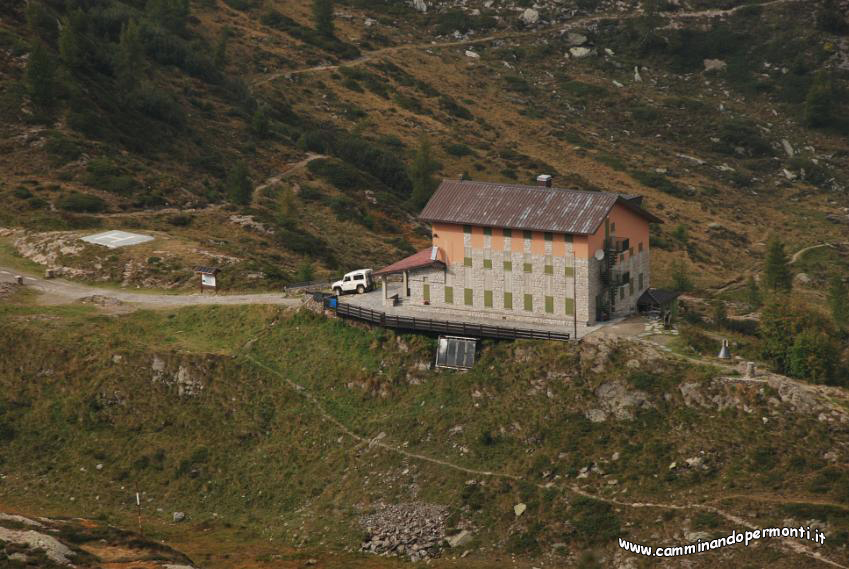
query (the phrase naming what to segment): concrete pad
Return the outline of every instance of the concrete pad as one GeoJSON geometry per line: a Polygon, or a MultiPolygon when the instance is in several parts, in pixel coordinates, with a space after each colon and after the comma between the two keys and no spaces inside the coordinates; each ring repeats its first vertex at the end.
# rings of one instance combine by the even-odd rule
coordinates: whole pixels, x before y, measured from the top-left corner
{"type": "Polygon", "coordinates": [[[145,235],[137,234],[116,230],[106,232],[80,238],[84,241],[95,244],[105,246],[111,249],[143,243],[154,239],[153,237],[145,235]]]}

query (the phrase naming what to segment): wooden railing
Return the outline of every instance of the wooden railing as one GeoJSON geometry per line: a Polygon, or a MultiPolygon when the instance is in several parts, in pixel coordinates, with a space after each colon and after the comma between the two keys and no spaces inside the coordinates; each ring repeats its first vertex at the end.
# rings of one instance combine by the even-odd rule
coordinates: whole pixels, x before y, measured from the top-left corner
{"type": "Polygon", "coordinates": [[[464,322],[436,320],[404,316],[389,315],[383,312],[345,303],[340,301],[335,308],[336,312],[340,317],[352,318],[369,322],[388,328],[431,332],[435,333],[484,338],[507,339],[530,339],[567,341],[571,338],[569,333],[564,333],[512,327],[487,325],[464,322]]]}

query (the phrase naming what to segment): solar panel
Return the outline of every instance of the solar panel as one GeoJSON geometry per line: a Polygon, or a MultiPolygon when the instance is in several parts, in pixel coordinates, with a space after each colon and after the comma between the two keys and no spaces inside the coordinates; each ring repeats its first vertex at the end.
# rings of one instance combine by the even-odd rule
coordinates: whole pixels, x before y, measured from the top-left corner
{"type": "Polygon", "coordinates": [[[470,338],[447,336],[439,336],[438,341],[436,360],[437,367],[461,369],[469,369],[473,367],[474,363],[476,348],[476,339],[470,338]]]}

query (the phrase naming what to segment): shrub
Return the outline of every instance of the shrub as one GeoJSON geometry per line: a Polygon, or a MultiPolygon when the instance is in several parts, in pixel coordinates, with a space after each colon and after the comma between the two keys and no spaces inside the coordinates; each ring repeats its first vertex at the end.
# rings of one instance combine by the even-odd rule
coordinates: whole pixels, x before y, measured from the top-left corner
{"type": "Polygon", "coordinates": [[[444,95],[439,98],[439,105],[442,110],[455,117],[466,120],[471,120],[473,117],[472,113],[465,107],[459,104],[450,97],[444,95]]]}
{"type": "Polygon", "coordinates": [[[757,127],[747,121],[739,120],[729,120],[722,124],[720,128],[719,136],[721,144],[718,149],[727,154],[733,155],[737,154],[737,147],[741,148],[751,156],[756,157],[766,157],[772,155],[772,149],[768,142],[764,139],[757,127]]]}
{"type": "Polygon", "coordinates": [[[366,185],[364,179],[357,169],[343,162],[337,160],[327,159],[312,160],[308,165],[308,170],[329,182],[334,186],[342,190],[351,190],[364,187],[366,185]]]}
{"type": "Polygon", "coordinates": [[[60,197],[57,201],[57,206],[61,209],[68,211],[77,212],[95,213],[104,211],[106,208],[106,203],[99,197],[91,195],[74,192],[60,197]]]}
{"type": "Polygon", "coordinates": [[[79,144],[64,136],[56,132],[49,137],[45,145],[45,150],[50,156],[52,162],[56,165],[62,165],[78,159],[82,154],[82,149],[79,144]]]}
{"type": "Polygon", "coordinates": [[[180,227],[185,227],[190,225],[193,220],[192,216],[186,215],[176,215],[168,218],[168,223],[175,226],[180,227]]]}
{"type": "Polygon", "coordinates": [[[466,145],[461,143],[454,143],[446,146],[445,151],[449,154],[453,156],[461,157],[470,155],[474,154],[473,150],[466,145]]]}
{"type": "Polygon", "coordinates": [[[23,187],[17,187],[13,192],[14,197],[25,200],[33,197],[33,194],[27,188],[23,187]]]}
{"type": "Polygon", "coordinates": [[[680,196],[685,195],[685,192],[679,187],[669,180],[665,175],[655,172],[635,172],[631,175],[644,185],[654,188],[673,196],[680,196]]]}
{"type": "Polygon", "coordinates": [[[139,186],[135,179],[125,174],[112,162],[106,158],[97,158],[90,161],[87,167],[87,173],[85,179],[85,183],[93,187],[118,194],[130,194],[139,186]]]}
{"type": "Polygon", "coordinates": [[[606,543],[618,537],[621,527],[621,522],[610,504],[597,500],[580,496],[575,499],[570,508],[570,516],[575,529],[575,535],[581,541],[588,544],[597,543],[606,543]]]}
{"type": "Polygon", "coordinates": [[[185,115],[182,108],[172,95],[150,84],[145,83],[131,93],[130,97],[131,105],[146,115],[176,128],[181,128],[185,122],[185,115]]]}

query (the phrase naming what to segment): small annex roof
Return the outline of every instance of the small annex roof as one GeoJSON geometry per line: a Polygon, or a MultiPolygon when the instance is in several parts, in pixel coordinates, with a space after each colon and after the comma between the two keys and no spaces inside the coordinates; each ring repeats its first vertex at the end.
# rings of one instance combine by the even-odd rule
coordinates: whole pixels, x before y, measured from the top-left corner
{"type": "Polygon", "coordinates": [[[628,196],[615,193],[577,190],[561,188],[460,180],[443,180],[419,216],[423,221],[470,225],[586,235],[594,234],[614,205],[618,203],[651,222],[662,223],[660,219],[643,209],[637,196],[628,196]]]}
{"type": "Polygon", "coordinates": [[[217,267],[196,266],[194,269],[194,273],[209,274],[216,274],[222,270],[217,267]]]}
{"type": "Polygon", "coordinates": [[[638,300],[638,305],[650,305],[654,304],[662,306],[680,296],[680,292],[666,289],[654,288],[649,288],[642,294],[638,300]]]}
{"type": "Polygon", "coordinates": [[[373,273],[374,276],[382,276],[400,273],[407,271],[440,265],[444,265],[444,257],[441,250],[436,246],[432,246],[378,270],[373,273]]]}

